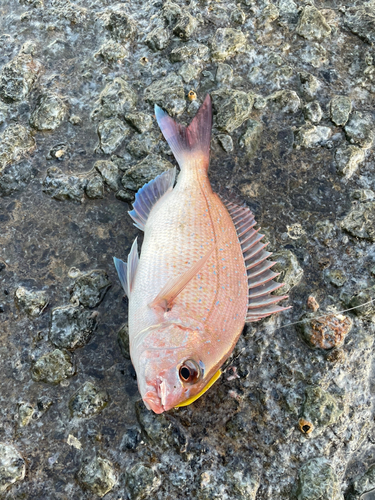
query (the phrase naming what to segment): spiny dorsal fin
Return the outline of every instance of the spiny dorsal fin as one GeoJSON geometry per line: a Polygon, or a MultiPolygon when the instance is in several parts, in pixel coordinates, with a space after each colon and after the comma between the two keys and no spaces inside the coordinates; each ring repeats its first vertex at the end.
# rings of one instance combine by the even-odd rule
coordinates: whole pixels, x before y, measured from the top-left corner
{"type": "Polygon", "coordinates": [[[264,318],[274,313],[283,311],[290,308],[277,305],[278,302],[288,297],[271,295],[271,293],[285,284],[272,281],[278,274],[271,271],[270,268],[276,263],[267,260],[271,253],[265,250],[266,244],[262,243],[263,235],[259,233],[259,229],[254,229],[256,222],[252,213],[246,205],[241,206],[228,201],[224,199],[223,201],[226,206],[236,228],[238,239],[241,245],[245,266],[247,271],[249,292],[248,297],[248,309],[246,318],[246,322],[253,322],[264,318]]]}
{"type": "Polygon", "coordinates": [[[129,254],[127,259],[127,263],[125,263],[120,259],[114,257],[114,263],[122,286],[128,298],[129,298],[134,284],[134,279],[139,261],[137,241],[137,237],[133,243],[129,254]]]}

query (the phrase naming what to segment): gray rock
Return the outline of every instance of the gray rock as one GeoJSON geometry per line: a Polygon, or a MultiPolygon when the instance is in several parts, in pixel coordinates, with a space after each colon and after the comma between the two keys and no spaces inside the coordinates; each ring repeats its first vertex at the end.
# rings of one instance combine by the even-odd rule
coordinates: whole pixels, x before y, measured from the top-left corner
{"type": "Polygon", "coordinates": [[[140,133],[147,132],[153,128],[153,120],[151,116],[145,113],[139,112],[134,113],[129,113],[125,115],[125,120],[134,128],[140,133]]]}
{"type": "Polygon", "coordinates": [[[316,95],[318,90],[320,89],[321,85],[319,81],[316,77],[309,73],[303,71],[299,73],[299,75],[301,86],[301,90],[304,98],[309,101],[314,99],[316,95]]]}
{"type": "Polygon", "coordinates": [[[9,102],[20,101],[26,98],[33,86],[42,67],[40,63],[32,58],[31,54],[20,54],[3,66],[0,75],[0,98],[5,102],[9,102]]]}
{"type": "Polygon", "coordinates": [[[302,414],[303,418],[313,423],[315,428],[324,428],[337,422],[337,421],[343,412],[343,405],[341,399],[320,387],[307,387],[305,395],[306,399],[303,406],[302,414]]]}
{"type": "Polygon", "coordinates": [[[108,83],[101,93],[94,109],[91,115],[93,119],[100,117],[108,118],[113,117],[122,117],[133,110],[137,102],[137,95],[136,93],[129,83],[122,78],[117,77],[112,82],[108,83]]]}
{"type": "Polygon", "coordinates": [[[66,348],[71,350],[82,346],[86,344],[97,325],[97,312],[88,311],[80,307],[69,306],[63,306],[53,309],[49,337],[50,341],[57,347],[62,348],[66,348]]]}
{"type": "Polygon", "coordinates": [[[182,65],[178,72],[178,73],[182,78],[185,83],[189,83],[192,80],[196,79],[199,75],[202,69],[199,65],[193,64],[186,62],[186,63],[182,65]]]}
{"type": "Polygon", "coordinates": [[[121,443],[121,450],[125,451],[130,450],[135,450],[140,442],[141,440],[141,431],[139,427],[137,426],[133,426],[128,429],[127,430],[123,436],[121,443]]]}
{"type": "Polygon", "coordinates": [[[185,99],[185,93],[181,77],[172,72],[168,76],[154,82],[146,88],[144,94],[145,100],[151,104],[157,104],[165,109],[169,114],[174,115],[180,114],[184,111],[186,106],[185,99]]]}
{"type": "Polygon", "coordinates": [[[212,58],[215,60],[224,60],[233,55],[243,48],[246,43],[246,38],[242,31],[237,29],[229,28],[219,28],[216,32],[214,36],[211,41],[211,46],[212,58]]]}
{"type": "Polygon", "coordinates": [[[302,10],[296,30],[298,34],[302,36],[308,40],[316,40],[320,41],[331,33],[331,29],[321,12],[312,5],[308,5],[302,10]]]}
{"type": "Polygon", "coordinates": [[[170,162],[157,155],[151,154],[150,155],[126,171],[122,179],[122,183],[125,189],[136,191],[142,187],[146,183],[173,166],[170,162]]]}
{"type": "Polygon", "coordinates": [[[332,135],[332,131],[329,127],[323,126],[315,126],[311,124],[306,124],[296,130],[295,135],[295,142],[296,146],[309,148],[325,144],[332,135]]]}
{"type": "Polygon", "coordinates": [[[234,464],[230,464],[226,471],[216,470],[206,470],[201,475],[201,479],[200,490],[198,490],[198,500],[209,500],[222,498],[255,500],[260,484],[257,475],[252,473],[249,469],[239,470],[234,464]]]}
{"type": "Polygon", "coordinates": [[[18,407],[18,413],[17,422],[19,427],[23,427],[27,426],[30,422],[34,414],[35,410],[33,406],[29,403],[20,403],[18,407]]]}
{"type": "Polygon", "coordinates": [[[147,132],[140,135],[133,136],[132,140],[127,144],[127,149],[132,156],[136,158],[140,158],[150,154],[155,147],[158,143],[158,139],[153,132],[147,132]]]}
{"type": "MultiPolygon", "coordinates": [[[[357,476],[354,480],[350,492],[352,496],[348,498],[352,500],[356,499],[354,500],[360,499],[363,494],[371,491],[375,489],[375,464],[370,466],[366,472],[361,476],[357,476]]],[[[365,500],[367,498],[362,497],[365,500]]],[[[369,497],[368,500],[372,500],[369,497]]]]}
{"type": "Polygon", "coordinates": [[[170,34],[169,30],[161,26],[158,26],[150,32],[146,38],[146,43],[150,48],[150,49],[154,51],[161,50],[165,49],[168,45],[170,38],[170,34]]]}
{"type": "Polygon", "coordinates": [[[317,457],[305,462],[298,472],[298,477],[296,485],[295,496],[295,500],[318,500],[322,499],[327,500],[343,500],[343,496],[341,492],[339,480],[329,461],[322,457],[317,457]]]}
{"type": "Polygon", "coordinates": [[[177,22],[179,21],[183,14],[182,11],[181,7],[177,4],[168,0],[163,4],[162,11],[162,15],[168,25],[173,25],[177,22]]]}
{"type": "Polygon", "coordinates": [[[181,62],[185,61],[189,58],[203,59],[204,60],[208,58],[209,50],[207,46],[203,44],[195,42],[196,41],[192,41],[184,45],[173,49],[170,54],[170,58],[171,62],[181,62]]]}
{"type": "Polygon", "coordinates": [[[355,6],[350,4],[345,11],[344,23],[351,31],[367,42],[371,44],[375,43],[375,5],[373,0],[366,2],[362,2],[355,6]]]}
{"type": "Polygon", "coordinates": [[[82,466],[77,475],[78,482],[80,483],[83,488],[100,497],[102,497],[114,488],[117,482],[117,476],[113,464],[107,459],[99,457],[96,457],[90,461],[89,461],[82,466]]]}
{"type": "Polygon", "coordinates": [[[231,23],[234,25],[240,25],[244,24],[246,20],[246,16],[242,9],[238,6],[231,10],[230,19],[231,23]]]}
{"type": "Polygon", "coordinates": [[[233,79],[233,70],[230,65],[229,65],[225,63],[219,63],[217,66],[216,75],[215,77],[217,82],[224,84],[229,84],[233,79]]]}
{"type": "Polygon", "coordinates": [[[243,122],[249,118],[253,106],[254,100],[253,95],[242,91],[229,89],[221,89],[211,94],[215,112],[216,110],[216,124],[219,129],[230,133],[242,125],[243,122]]]}
{"type": "Polygon", "coordinates": [[[289,90],[281,90],[274,93],[267,97],[267,100],[272,102],[276,106],[279,111],[286,113],[293,113],[297,112],[301,104],[300,99],[295,91],[289,90]]]}
{"type": "Polygon", "coordinates": [[[139,463],[129,469],[126,473],[126,485],[130,500],[140,500],[148,498],[161,486],[161,480],[154,469],[148,465],[139,463]]]}
{"type": "Polygon", "coordinates": [[[281,250],[272,254],[272,260],[278,262],[273,266],[272,271],[281,273],[277,280],[281,283],[285,283],[285,285],[274,293],[277,295],[284,295],[289,292],[292,288],[296,287],[301,281],[303,277],[304,272],[299,263],[295,255],[289,250],[281,250]]]}
{"type": "Polygon", "coordinates": [[[122,354],[126,359],[130,359],[129,335],[128,330],[128,325],[124,324],[120,329],[118,332],[118,340],[119,344],[122,354]]]}
{"type": "Polygon", "coordinates": [[[334,96],[330,103],[330,113],[331,119],[335,124],[339,126],[341,125],[345,125],[349,118],[350,113],[352,108],[351,101],[347,96],[334,96]]]}
{"type": "Polygon", "coordinates": [[[93,308],[99,305],[103,299],[108,289],[111,285],[107,272],[99,269],[80,275],[76,280],[72,289],[70,301],[76,305],[80,304],[86,307],[93,308]]]}
{"type": "Polygon", "coordinates": [[[244,133],[239,140],[239,145],[244,148],[249,156],[254,156],[259,146],[261,139],[263,128],[262,124],[255,120],[250,119],[246,123],[246,129],[244,133]]]}
{"type": "Polygon", "coordinates": [[[24,459],[14,446],[4,443],[0,443],[0,494],[2,494],[13,484],[24,479],[26,471],[26,465],[24,459]]]}
{"type": "Polygon", "coordinates": [[[96,57],[101,57],[104,61],[109,62],[115,62],[123,59],[128,57],[129,53],[127,49],[120,43],[113,40],[109,40],[104,43],[94,55],[96,57]]]}
{"type": "Polygon", "coordinates": [[[46,354],[41,356],[34,364],[31,369],[31,373],[33,380],[38,382],[41,381],[46,383],[57,384],[66,379],[74,375],[75,371],[73,363],[70,354],[66,351],[55,349],[55,350],[46,354]]]}
{"type": "Polygon", "coordinates": [[[326,276],[330,283],[337,287],[340,287],[344,285],[347,280],[347,277],[345,272],[339,269],[330,269],[326,271],[326,276]]]}
{"type": "Polygon", "coordinates": [[[118,188],[119,172],[117,165],[113,162],[108,160],[99,160],[94,164],[94,168],[99,172],[103,179],[106,185],[112,190],[117,191],[118,188]]]}
{"type": "Polygon", "coordinates": [[[98,133],[100,141],[100,147],[102,151],[106,154],[111,154],[121,145],[125,138],[129,133],[129,129],[120,119],[116,118],[112,118],[99,123],[98,129],[98,133]]]}
{"type": "Polygon", "coordinates": [[[109,397],[107,392],[99,389],[92,383],[88,381],[84,385],[79,388],[69,401],[69,407],[72,417],[86,418],[90,418],[99,413],[109,404],[109,397]]]}
{"type": "Polygon", "coordinates": [[[91,199],[99,199],[103,198],[104,194],[104,186],[102,178],[100,175],[93,175],[88,181],[85,190],[87,197],[91,199]]]}
{"type": "Polygon", "coordinates": [[[280,15],[280,20],[285,23],[294,24],[297,22],[298,14],[298,9],[296,3],[292,0],[279,0],[278,3],[278,7],[280,15]]]}
{"type": "Polygon", "coordinates": [[[346,307],[351,308],[355,308],[352,313],[359,317],[373,317],[375,314],[375,304],[373,301],[375,290],[375,286],[369,288],[366,290],[362,290],[355,294],[349,297],[345,302],[346,307]]]}
{"type": "Polygon", "coordinates": [[[341,346],[344,342],[347,335],[350,331],[353,325],[352,320],[348,317],[337,314],[326,314],[318,315],[309,313],[301,318],[302,323],[300,323],[297,327],[300,332],[303,339],[312,349],[330,349],[341,346]]]}
{"type": "Polygon", "coordinates": [[[352,236],[358,238],[365,239],[375,243],[375,202],[368,202],[366,203],[361,203],[353,207],[346,217],[341,221],[341,227],[352,236]]]}
{"type": "Polygon", "coordinates": [[[184,13],[179,19],[173,30],[173,33],[178,36],[185,41],[189,39],[197,28],[198,24],[197,20],[193,16],[188,13],[184,13]]]}
{"type": "Polygon", "coordinates": [[[47,296],[47,293],[43,291],[29,290],[24,287],[19,287],[15,292],[15,299],[17,306],[29,316],[32,318],[39,316],[44,310],[47,307],[49,300],[47,296]]]}
{"type": "Polygon", "coordinates": [[[229,152],[233,151],[233,141],[230,135],[224,134],[219,134],[217,137],[218,140],[224,151],[229,152]]]}
{"type": "Polygon", "coordinates": [[[310,121],[313,123],[319,123],[322,118],[323,115],[322,110],[318,101],[313,101],[306,104],[303,110],[305,118],[305,119],[310,121]]]}
{"type": "Polygon", "coordinates": [[[311,42],[308,44],[304,45],[299,52],[299,58],[303,63],[312,65],[315,68],[319,68],[324,65],[328,63],[327,51],[324,46],[318,43],[311,42]]]}
{"type": "Polygon", "coordinates": [[[370,114],[365,113],[357,111],[352,113],[349,121],[345,127],[345,132],[350,142],[357,144],[364,148],[368,148],[372,145],[375,135],[374,126],[374,122],[370,114]]]}
{"type": "Polygon", "coordinates": [[[120,10],[110,10],[105,12],[101,16],[105,27],[110,33],[113,38],[119,41],[122,41],[134,38],[136,31],[136,24],[134,20],[124,11],[120,10]]]}
{"type": "Polygon", "coordinates": [[[365,154],[366,150],[357,146],[345,144],[337,149],[335,155],[336,164],[338,173],[342,175],[347,179],[351,178],[358,169],[360,164],[365,160],[365,154]]]}
{"type": "Polygon", "coordinates": [[[19,124],[14,124],[7,127],[2,133],[0,141],[0,179],[4,172],[5,167],[13,163],[17,162],[22,158],[33,151],[36,146],[35,141],[29,130],[19,124]]]}
{"type": "Polygon", "coordinates": [[[278,19],[279,15],[279,10],[275,4],[271,3],[268,3],[263,9],[260,14],[259,19],[260,23],[264,25],[269,24],[278,19]]]}
{"type": "Polygon", "coordinates": [[[30,123],[33,128],[41,131],[57,129],[65,118],[67,111],[67,107],[61,97],[55,94],[50,93],[40,96],[37,106],[30,118],[30,123]]]}
{"type": "Polygon", "coordinates": [[[82,203],[84,198],[84,192],[88,182],[85,176],[65,175],[58,167],[51,167],[47,170],[47,174],[43,184],[43,191],[53,198],[60,201],[67,200],[77,201],[82,203]]]}

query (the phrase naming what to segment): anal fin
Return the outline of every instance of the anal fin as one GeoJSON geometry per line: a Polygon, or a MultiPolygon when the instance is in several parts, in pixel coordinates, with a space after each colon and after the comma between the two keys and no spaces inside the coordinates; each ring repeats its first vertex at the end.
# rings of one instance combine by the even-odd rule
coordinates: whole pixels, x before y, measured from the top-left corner
{"type": "Polygon", "coordinates": [[[137,237],[133,243],[127,259],[127,263],[125,263],[120,259],[114,257],[114,263],[122,286],[128,298],[129,298],[134,284],[134,279],[136,272],[139,260],[138,252],[137,237]]]}

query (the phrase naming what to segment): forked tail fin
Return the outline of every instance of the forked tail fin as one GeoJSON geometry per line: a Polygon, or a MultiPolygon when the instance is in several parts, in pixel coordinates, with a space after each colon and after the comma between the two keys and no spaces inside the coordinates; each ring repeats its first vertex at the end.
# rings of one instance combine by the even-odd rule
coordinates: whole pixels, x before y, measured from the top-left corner
{"type": "Polygon", "coordinates": [[[188,163],[203,158],[207,165],[208,170],[212,123],[212,108],[211,99],[208,94],[196,115],[188,127],[178,124],[159,106],[155,105],[155,113],[158,124],[174,155],[181,169],[188,163]]]}

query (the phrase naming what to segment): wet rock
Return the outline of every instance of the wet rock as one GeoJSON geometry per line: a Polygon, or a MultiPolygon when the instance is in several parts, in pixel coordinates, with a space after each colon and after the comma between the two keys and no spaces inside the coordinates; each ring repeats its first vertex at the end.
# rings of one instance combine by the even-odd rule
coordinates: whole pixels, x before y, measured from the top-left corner
{"type": "Polygon", "coordinates": [[[198,24],[197,20],[193,16],[188,13],[181,16],[174,28],[173,33],[178,36],[185,41],[189,39],[197,28],[198,24]]]}
{"type": "Polygon", "coordinates": [[[151,31],[146,38],[146,43],[152,51],[162,50],[166,48],[169,42],[170,38],[170,31],[165,28],[161,26],[158,26],[151,31]]]}
{"type": "Polygon", "coordinates": [[[192,80],[197,78],[201,71],[201,67],[195,64],[193,64],[186,62],[188,63],[183,64],[179,70],[178,73],[182,78],[185,83],[189,83],[192,80]]]}
{"type": "Polygon", "coordinates": [[[82,386],[78,390],[72,397],[69,402],[69,407],[72,417],[89,418],[101,412],[106,407],[109,402],[109,397],[106,391],[99,390],[92,382],[87,382],[82,386]]]}
{"type": "Polygon", "coordinates": [[[3,66],[0,75],[0,98],[5,102],[9,102],[20,101],[26,98],[34,84],[40,71],[42,66],[38,61],[34,60],[30,54],[20,54],[3,66]]]}
{"type": "Polygon", "coordinates": [[[110,119],[99,123],[98,129],[98,133],[100,141],[100,148],[105,154],[109,154],[115,151],[122,143],[125,138],[129,133],[129,129],[120,119],[116,118],[110,119]]]}
{"type": "Polygon", "coordinates": [[[354,207],[345,218],[341,221],[341,227],[352,236],[359,238],[368,240],[375,243],[375,202],[368,202],[366,203],[361,203],[354,207]]]}
{"type": "Polygon", "coordinates": [[[254,98],[252,94],[237,90],[227,89],[221,89],[214,92],[211,95],[215,111],[216,111],[216,124],[218,128],[229,133],[233,132],[236,128],[240,127],[245,120],[249,118],[254,102],[254,98]]]}
{"type": "Polygon", "coordinates": [[[99,305],[108,289],[111,285],[108,275],[105,271],[99,269],[80,275],[76,280],[71,293],[70,301],[76,305],[80,304],[86,307],[93,308],[99,305]]]}
{"type": "Polygon", "coordinates": [[[274,293],[277,295],[284,295],[290,291],[293,288],[299,284],[302,279],[304,273],[295,255],[289,250],[281,250],[272,254],[272,260],[278,262],[272,267],[272,271],[281,273],[277,280],[281,283],[285,283],[285,285],[274,293]]]}
{"type": "Polygon", "coordinates": [[[140,133],[147,132],[153,128],[153,120],[151,116],[145,113],[139,112],[134,113],[129,113],[125,115],[125,120],[134,128],[140,133]]]}
{"type": "Polygon", "coordinates": [[[299,470],[295,488],[295,494],[294,498],[297,500],[316,500],[320,499],[329,500],[343,500],[343,496],[340,487],[340,483],[337,476],[328,460],[322,457],[318,457],[305,462],[299,470]]]}
{"type": "Polygon", "coordinates": [[[295,113],[300,107],[301,103],[297,93],[295,91],[287,90],[280,90],[269,96],[268,96],[267,100],[273,102],[276,106],[279,111],[286,113],[295,113]]]}
{"type": "Polygon", "coordinates": [[[111,62],[115,62],[126,58],[129,54],[128,50],[121,44],[113,40],[108,40],[110,41],[105,42],[94,55],[96,57],[101,57],[104,61],[111,62]]]}
{"type": "Polygon", "coordinates": [[[0,144],[0,183],[1,181],[1,177],[4,173],[4,168],[12,163],[16,163],[23,157],[32,152],[35,148],[35,141],[29,130],[19,124],[15,124],[7,127],[1,135],[0,144]]]}
{"type": "Polygon", "coordinates": [[[330,113],[331,119],[335,124],[339,126],[341,125],[345,125],[349,118],[350,113],[352,108],[351,101],[347,96],[335,96],[330,103],[330,113]]]}
{"type": "Polygon", "coordinates": [[[242,31],[237,29],[229,28],[219,28],[216,32],[211,42],[211,48],[212,58],[215,60],[224,60],[233,55],[237,53],[246,43],[246,38],[242,31]]]}
{"type": "Polygon", "coordinates": [[[342,175],[347,179],[351,178],[354,173],[358,170],[360,164],[364,161],[365,157],[365,149],[361,148],[357,146],[344,144],[344,145],[337,149],[335,155],[336,164],[338,173],[342,175]]]}
{"type": "MultiPolygon", "coordinates": [[[[62,348],[73,349],[84,346],[97,326],[97,313],[83,309],[82,307],[75,307],[70,305],[68,306],[63,306],[53,309],[49,338],[52,343],[57,347],[62,348]]],[[[89,298],[91,301],[91,297],[89,294],[89,298]]]]}
{"type": "Polygon", "coordinates": [[[158,139],[153,132],[147,132],[143,134],[133,136],[132,140],[127,144],[127,149],[132,156],[136,158],[140,158],[150,154],[155,147],[158,143],[158,139]]]}
{"type": "Polygon", "coordinates": [[[137,94],[128,82],[118,76],[112,82],[108,83],[101,93],[94,109],[91,115],[93,119],[100,117],[108,118],[117,116],[122,117],[133,110],[137,102],[137,94]]]}
{"type": "Polygon", "coordinates": [[[233,151],[233,141],[230,135],[224,134],[219,134],[217,137],[218,140],[224,151],[229,152],[233,151]]]}
{"type": "Polygon", "coordinates": [[[146,464],[139,463],[130,468],[126,473],[126,485],[130,500],[140,500],[148,498],[161,486],[161,480],[154,469],[146,464]]]}
{"type": "Polygon", "coordinates": [[[105,495],[114,488],[117,482],[117,476],[113,464],[107,459],[99,457],[95,457],[93,460],[89,461],[82,466],[77,475],[78,482],[80,483],[83,488],[101,497],[105,495]]]}
{"type": "Polygon", "coordinates": [[[170,54],[170,58],[171,62],[180,62],[185,61],[189,58],[203,59],[203,60],[207,59],[209,51],[208,47],[203,44],[192,41],[183,46],[174,48],[170,54]]]}
{"type": "Polygon", "coordinates": [[[257,150],[259,146],[262,134],[263,128],[262,124],[255,120],[250,119],[246,123],[246,129],[244,133],[239,140],[239,145],[244,148],[249,156],[253,156],[257,150]]]}
{"type": "Polygon", "coordinates": [[[32,418],[34,414],[35,410],[33,406],[29,403],[20,403],[18,407],[18,413],[17,422],[19,426],[20,427],[24,427],[28,425],[32,418]]]}
{"type": "Polygon", "coordinates": [[[361,476],[357,476],[354,480],[350,488],[350,493],[347,499],[354,500],[358,500],[361,498],[365,500],[371,500],[371,496],[367,499],[367,497],[362,497],[362,495],[375,489],[375,464],[370,466],[368,470],[361,476]]]}
{"type": "Polygon", "coordinates": [[[119,171],[117,166],[114,162],[106,160],[99,160],[94,164],[94,168],[99,172],[103,179],[106,185],[112,190],[117,191],[118,187],[119,171]]]}
{"type": "Polygon", "coordinates": [[[15,299],[17,306],[29,316],[32,318],[39,316],[44,310],[47,306],[49,301],[46,292],[43,291],[29,290],[24,287],[19,287],[15,292],[15,299]]]}
{"type": "Polygon", "coordinates": [[[128,325],[124,324],[120,329],[118,332],[118,340],[119,344],[122,354],[126,359],[130,359],[129,335],[128,330],[128,325]]]}
{"type": "Polygon", "coordinates": [[[38,100],[37,106],[30,118],[30,123],[32,127],[40,131],[51,130],[57,129],[65,118],[67,111],[67,107],[61,97],[55,94],[49,93],[41,96],[38,100]]]}
{"type": "Polygon", "coordinates": [[[75,370],[70,355],[67,351],[62,351],[56,348],[54,351],[41,356],[34,364],[31,369],[31,373],[33,380],[38,382],[40,381],[53,384],[56,384],[74,375],[75,370]]]}
{"type": "Polygon", "coordinates": [[[157,104],[165,109],[170,115],[177,115],[182,113],[185,109],[186,104],[185,101],[185,92],[184,90],[181,76],[177,75],[172,71],[168,76],[154,82],[144,90],[145,100],[151,104],[157,104]]]}
{"type": "Polygon", "coordinates": [[[374,126],[374,122],[370,114],[365,113],[357,111],[352,113],[349,121],[345,127],[345,132],[347,136],[351,143],[355,143],[364,148],[368,148],[372,145],[375,135],[374,126]]]}
{"type": "Polygon", "coordinates": [[[375,42],[375,9],[374,2],[370,0],[367,2],[362,2],[355,6],[349,5],[345,12],[345,18],[344,23],[351,31],[367,42],[371,44],[375,42]]]}
{"type": "Polygon", "coordinates": [[[85,190],[87,196],[91,199],[100,199],[104,197],[104,186],[102,178],[100,175],[93,175],[88,181],[85,190]]]}
{"type": "Polygon", "coordinates": [[[314,123],[319,123],[322,118],[323,115],[322,110],[318,102],[319,101],[313,101],[306,104],[303,110],[305,118],[305,119],[310,121],[314,123]]]}
{"type": "Polygon", "coordinates": [[[4,493],[10,486],[18,481],[23,480],[25,476],[26,470],[26,465],[24,460],[20,454],[15,447],[9,444],[4,443],[0,443],[0,494],[4,493]]]}
{"type": "Polygon", "coordinates": [[[128,39],[132,39],[136,33],[136,25],[134,20],[122,10],[113,10],[105,13],[101,15],[102,20],[103,18],[105,28],[108,30],[113,38],[119,41],[124,41],[128,39]]]}
{"type": "Polygon", "coordinates": [[[311,124],[306,124],[298,129],[295,133],[295,142],[296,146],[309,148],[326,143],[332,134],[332,130],[328,127],[324,126],[315,126],[311,124]]]}
{"type": "Polygon", "coordinates": [[[309,101],[314,99],[317,93],[321,86],[320,82],[316,77],[309,73],[303,71],[299,73],[300,83],[302,93],[304,98],[309,101]]]}
{"type": "Polygon", "coordinates": [[[297,33],[308,40],[317,40],[319,41],[331,34],[331,29],[321,12],[312,5],[308,5],[302,10],[296,30],[297,33]]]}
{"type": "Polygon", "coordinates": [[[233,79],[233,70],[230,65],[223,63],[219,63],[217,66],[216,76],[215,77],[216,81],[223,84],[227,84],[231,82],[233,79]]]}
{"type": "Polygon", "coordinates": [[[121,443],[121,450],[125,451],[128,450],[135,450],[140,442],[141,440],[141,431],[139,427],[137,426],[133,426],[128,429],[127,430],[123,436],[121,443]]]}
{"type": "Polygon", "coordinates": [[[144,159],[126,171],[122,179],[122,183],[125,189],[129,189],[136,192],[139,189],[146,183],[173,166],[170,162],[157,155],[151,154],[144,159]]]}
{"type": "Polygon", "coordinates": [[[83,176],[66,175],[57,167],[51,167],[47,170],[47,174],[43,184],[43,191],[53,198],[60,201],[67,200],[71,200],[79,202],[83,202],[84,198],[84,192],[88,182],[87,178],[83,176]]]}
{"type": "Polygon", "coordinates": [[[350,331],[353,325],[352,320],[348,317],[338,314],[339,315],[331,314],[323,315],[315,319],[313,313],[309,313],[302,318],[303,322],[297,326],[300,332],[302,337],[311,348],[332,349],[333,347],[337,347],[343,344],[347,335],[350,331]]]}

